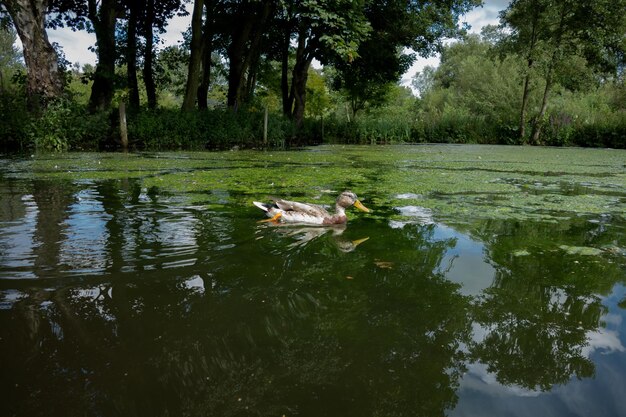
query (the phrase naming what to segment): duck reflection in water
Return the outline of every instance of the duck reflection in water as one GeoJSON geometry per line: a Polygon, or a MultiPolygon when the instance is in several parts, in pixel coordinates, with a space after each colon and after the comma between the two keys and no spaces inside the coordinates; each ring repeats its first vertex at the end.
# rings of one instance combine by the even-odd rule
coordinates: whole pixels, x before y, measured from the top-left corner
{"type": "Polygon", "coordinates": [[[348,239],[342,235],[347,228],[345,224],[337,225],[330,227],[300,226],[280,224],[275,222],[265,223],[261,228],[271,228],[277,233],[289,238],[296,240],[287,247],[292,248],[300,248],[305,246],[311,242],[324,235],[331,233],[331,239],[329,239],[340,251],[346,253],[354,251],[360,244],[368,240],[369,236],[355,240],[348,239]]]}

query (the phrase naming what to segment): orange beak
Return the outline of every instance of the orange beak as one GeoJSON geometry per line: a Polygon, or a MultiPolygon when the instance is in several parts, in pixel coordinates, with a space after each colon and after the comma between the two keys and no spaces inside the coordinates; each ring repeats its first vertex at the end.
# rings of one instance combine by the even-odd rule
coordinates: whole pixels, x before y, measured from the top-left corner
{"type": "Polygon", "coordinates": [[[371,212],[371,210],[367,208],[358,200],[354,203],[354,206],[361,211],[366,212],[371,212]]]}

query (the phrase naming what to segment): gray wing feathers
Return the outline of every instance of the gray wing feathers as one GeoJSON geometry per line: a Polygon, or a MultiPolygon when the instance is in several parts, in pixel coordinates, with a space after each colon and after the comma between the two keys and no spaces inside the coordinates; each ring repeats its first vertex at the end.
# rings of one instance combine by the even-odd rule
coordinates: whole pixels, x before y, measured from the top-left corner
{"type": "Polygon", "coordinates": [[[277,199],[279,200],[274,200],[274,202],[278,208],[287,211],[294,211],[308,214],[312,216],[318,216],[320,215],[327,216],[328,212],[322,207],[317,205],[311,204],[307,204],[291,201],[277,199]]]}

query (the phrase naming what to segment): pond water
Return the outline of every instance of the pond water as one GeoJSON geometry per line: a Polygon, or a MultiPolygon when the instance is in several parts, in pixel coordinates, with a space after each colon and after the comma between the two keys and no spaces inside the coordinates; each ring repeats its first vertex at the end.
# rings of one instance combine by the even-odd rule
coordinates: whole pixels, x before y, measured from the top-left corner
{"type": "Polygon", "coordinates": [[[323,147],[285,152],[244,151],[205,153],[81,154],[6,157],[0,160],[0,368],[0,416],[27,416],[626,416],[626,151],[472,146],[323,147]],[[351,211],[345,228],[279,227],[258,221],[265,217],[251,202],[273,195],[331,205],[339,191],[350,188],[373,213],[351,211]]]}

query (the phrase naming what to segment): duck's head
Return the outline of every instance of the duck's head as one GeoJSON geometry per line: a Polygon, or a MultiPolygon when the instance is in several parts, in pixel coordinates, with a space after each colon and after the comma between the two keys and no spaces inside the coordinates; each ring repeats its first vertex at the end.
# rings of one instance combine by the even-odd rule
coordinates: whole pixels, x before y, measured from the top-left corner
{"type": "Polygon", "coordinates": [[[358,199],[357,195],[350,191],[344,191],[338,196],[336,204],[340,207],[347,208],[353,205],[358,209],[365,212],[370,212],[371,210],[365,207],[358,199]]]}

